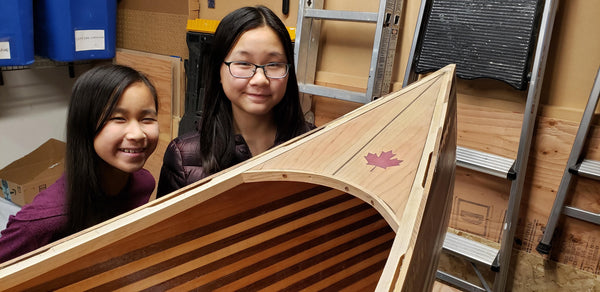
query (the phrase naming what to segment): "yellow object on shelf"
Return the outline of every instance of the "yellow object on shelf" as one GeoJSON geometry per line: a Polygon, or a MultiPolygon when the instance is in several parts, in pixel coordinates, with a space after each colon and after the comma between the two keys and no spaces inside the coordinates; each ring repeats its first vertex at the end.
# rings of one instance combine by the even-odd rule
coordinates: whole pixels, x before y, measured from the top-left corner
{"type": "MultiPolygon", "coordinates": [[[[214,33],[220,21],[219,20],[199,19],[188,19],[187,26],[187,31],[191,31],[209,33],[214,33]]],[[[288,32],[292,41],[295,41],[296,29],[295,27],[287,27],[288,32]]]]}
{"type": "Polygon", "coordinates": [[[187,26],[187,30],[189,31],[193,31],[209,33],[214,33],[220,21],[219,20],[197,19],[188,19],[187,26]]]}

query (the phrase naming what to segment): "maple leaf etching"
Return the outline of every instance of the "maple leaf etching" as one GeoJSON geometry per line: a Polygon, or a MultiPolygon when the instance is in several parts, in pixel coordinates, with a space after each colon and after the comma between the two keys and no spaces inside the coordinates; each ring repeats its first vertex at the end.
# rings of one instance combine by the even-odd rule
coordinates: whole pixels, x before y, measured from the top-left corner
{"type": "Polygon", "coordinates": [[[373,153],[369,153],[364,157],[367,161],[367,165],[371,165],[375,166],[370,170],[373,171],[376,167],[380,167],[384,169],[391,166],[397,166],[404,160],[398,160],[400,159],[393,158],[397,154],[393,154],[391,150],[390,151],[384,152],[383,151],[378,155],[373,153]]]}

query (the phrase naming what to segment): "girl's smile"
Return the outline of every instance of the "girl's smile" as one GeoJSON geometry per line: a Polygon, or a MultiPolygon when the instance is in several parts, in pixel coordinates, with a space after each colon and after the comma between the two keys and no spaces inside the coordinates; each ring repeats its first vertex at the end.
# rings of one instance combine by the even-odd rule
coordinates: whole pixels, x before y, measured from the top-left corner
{"type": "Polygon", "coordinates": [[[158,142],[159,131],[158,127],[157,114],[154,104],[154,99],[149,89],[141,82],[136,82],[127,87],[123,93],[112,115],[94,140],[94,147],[99,157],[108,165],[123,172],[130,173],[134,172],[142,168],[148,158],[153,152],[158,142]]]}
{"type": "MultiPolygon", "coordinates": [[[[263,68],[257,68],[253,76],[248,78],[241,78],[232,76],[230,69],[225,63],[221,65],[220,77],[223,89],[226,95],[232,103],[232,108],[235,120],[239,123],[244,122],[237,120],[243,117],[259,117],[270,116],[272,109],[282,100],[286,90],[287,84],[287,76],[282,78],[270,78],[265,75],[263,68]]],[[[265,26],[261,26],[247,31],[242,34],[226,57],[225,62],[233,61],[238,62],[246,62],[254,64],[261,65],[272,63],[287,63],[284,48],[277,35],[272,28],[265,26]]]]}

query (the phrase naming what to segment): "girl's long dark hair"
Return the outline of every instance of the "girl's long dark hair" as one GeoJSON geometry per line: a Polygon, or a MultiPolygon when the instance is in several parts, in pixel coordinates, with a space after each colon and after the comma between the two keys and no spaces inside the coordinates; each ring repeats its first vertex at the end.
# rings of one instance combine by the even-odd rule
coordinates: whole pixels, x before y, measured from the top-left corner
{"type": "Polygon", "coordinates": [[[283,23],[269,8],[260,5],[253,7],[244,7],[236,10],[224,17],[220,22],[215,32],[207,74],[207,83],[202,110],[200,143],[202,166],[205,174],[212,174],[240,162],[235,160],[234,124],[231,109],[231,103],[224,93],[220,80],[220,69],[224,60],[241,34],[247,31],[258,27],[267,26],[274,30],[283,46],[287,60],[290,66],[286,90],[284,97],[273,109],[278,138],[282,141],[288,140],[308,130],[305,122],[300,103],[296,74],[295,75],[293,47],[288,31],[283,23]]]}
{"type": "Polygon", "coordinates": [[[120,65],[105,65],[90,69],[79,77],[73,86],[67,121],[67,129],[65,167],[67,199],[69,203],[68,211],[69,223],[64,235],[72,234],[109,218],[109,213],[100,202],[104,196],[100,183],[99,164],[101,160],[94,150],[94,139],[101,130],[109,118],[126,88],[133,83],[142,82],[149,88],[154,98],[155,106],[158,111],[157,93],[150,81],[141,73],[129,67],[120,65]]]}

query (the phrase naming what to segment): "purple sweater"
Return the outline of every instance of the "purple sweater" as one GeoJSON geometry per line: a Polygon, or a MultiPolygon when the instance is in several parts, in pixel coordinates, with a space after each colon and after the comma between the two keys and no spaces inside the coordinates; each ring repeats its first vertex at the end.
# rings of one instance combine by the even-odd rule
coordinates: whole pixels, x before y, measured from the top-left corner
{"type": "MultiPolygon", "coordinates": [[[[16,214],[10,216],[6,228],[1,231],[0,242],[0,262],[6,261],[41,247],[59,239],[62,232],[66,227],[68,220],[66,211],[67,207],[65,192],[65,180],[64,175],[51,186],[37,195],[31,203],[26,205],[16,214]]],[[[111,205],[119,209],[119,213],[123,213],[147,203],[155,186],[155,180],[148,170],[143,169],[133,173],[130,181],[125,190],[115,197],[111,197],[111,205]]]]}

